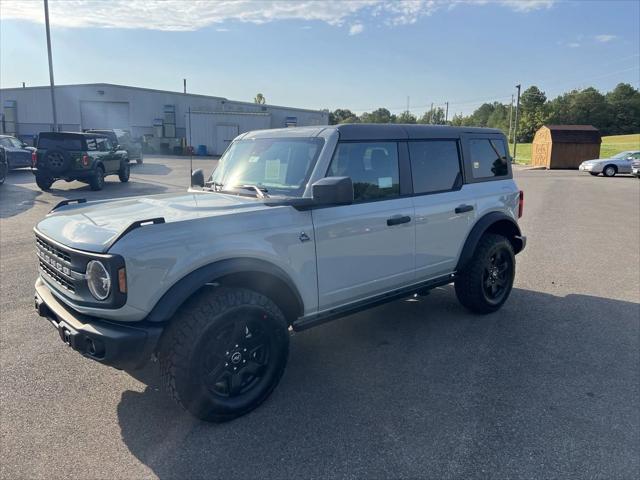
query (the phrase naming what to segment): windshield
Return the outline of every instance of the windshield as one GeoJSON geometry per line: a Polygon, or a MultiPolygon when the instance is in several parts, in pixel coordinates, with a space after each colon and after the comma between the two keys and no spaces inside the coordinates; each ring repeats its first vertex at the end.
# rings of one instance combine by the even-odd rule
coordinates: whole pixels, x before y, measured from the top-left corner
{"type": "Polygon", "coordinates": [[[621,152],[613,156],[612,158],[625,158],[631,155],[632,152],[630,151],[623,151],[625,152],[621,152]]]}
{"type": "Polygon", "coordinates": [[[298,196],[302,194],[311,170],[321,150],[324,141],[319,138],[279,138],[277,139],[260,139],[240,140],[232,143],[221,159],[217,168],[211,176],[208,184],[220,190],[233,190],[247,186],[255,186],[271,195],[298,196]]]}

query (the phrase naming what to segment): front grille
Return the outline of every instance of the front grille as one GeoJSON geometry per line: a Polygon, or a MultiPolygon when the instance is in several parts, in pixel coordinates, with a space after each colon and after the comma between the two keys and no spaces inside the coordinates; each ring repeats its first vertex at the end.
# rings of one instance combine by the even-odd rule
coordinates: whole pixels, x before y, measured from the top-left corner
{"type": "Polygon", "coordinates": [[[68,279],[61,273],[60,273],[50,265],[41,260],[40,259],[39,265],[42,271],[56,283],[65,289],[72,293],[75,293],[75,288],[72,282],[68,279]]]}
{"type": "Polygon", "coordinates": [[[71,253],[43,238],[37,235],[36,237],[37,253],[40,270],[46,278],[61,287],[67,292],[72,293],[76,293],[77,287],[75,277],[77,274],[72,269],[74,260],[71,253]]]}
{"type": "Polygon", "coordinates": [[[51,243],[47,242],[39,237],[36,237],[36,242],[39,247],[44,250],[64,261],[70,263],[71,259],[70,255],[51,243]]]}

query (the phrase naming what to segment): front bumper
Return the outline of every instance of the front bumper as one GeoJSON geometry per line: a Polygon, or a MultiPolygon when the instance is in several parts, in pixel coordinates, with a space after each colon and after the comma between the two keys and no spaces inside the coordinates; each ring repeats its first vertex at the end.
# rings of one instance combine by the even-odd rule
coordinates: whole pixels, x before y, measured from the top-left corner
{"type": "Polygon", "coordinates": [[[602,166],[595,164],[597,165],[585,165],[581,164],[579,167],[579,170],[588,172],[597,173],[595,172],[601,173],[602,171],[602,166]]]}
{"type": "Polygon", "coordinates": [[[632,175],[636,176],[640,176],[640,167],[632,167],[632,175]]]}
{"type": "Polygon", "coordinates": [[[163,330],[163,326],[151,325],[140,322],[134,327],[83,315],[70,309],[60,302],[49,290],[42,280],[38,279],[35,286],[35,307],[39,315],[48,319],[57,330],[62,341],[84,356],[113,367],[125,370],[140,368],[149,360],[156,347],[163,330]]]}

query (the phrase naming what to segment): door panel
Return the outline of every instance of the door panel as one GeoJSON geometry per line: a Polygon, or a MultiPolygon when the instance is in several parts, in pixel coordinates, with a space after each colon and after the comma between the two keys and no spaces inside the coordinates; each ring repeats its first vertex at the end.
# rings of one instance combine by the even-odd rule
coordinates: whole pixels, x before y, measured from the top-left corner
{"type": "Polygon", "coordinates": [[[414,254],[415,244],[414,209],[410,198],[398,198],[388,200],[376,201],[351,205],[318,209],[313,211],[312,216],[314,224],[317,257],[319,300],[319,310],[326,309],[378,294],[412,282],[414,278],[414,254]],[[391,221],[387,220],[410,216],[410,221],[391,221]]]}
{"type": "Polygon", "coordinates": [[[413,201],[416,214],[416,276],[418,280],[425,279],[449,273],[455,269],[459,253],[470,229],[476,217],[476,202],[468,193],[469,189],[465,186],[461,190],[414,197],[413,201]],[[457,208],[460,213],[456,213],[457,208]]]}

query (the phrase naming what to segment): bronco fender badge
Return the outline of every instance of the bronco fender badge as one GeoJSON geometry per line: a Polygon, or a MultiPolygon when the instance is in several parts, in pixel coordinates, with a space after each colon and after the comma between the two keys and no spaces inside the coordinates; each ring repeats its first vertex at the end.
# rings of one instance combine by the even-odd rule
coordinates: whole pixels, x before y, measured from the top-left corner
{"type": "Polygon", "coordinates": [[[301,232],[299,236],[299,240],[302,242],[305,242],[310,240],[310,238],[304,231],[302,232],[301,232]]]}

